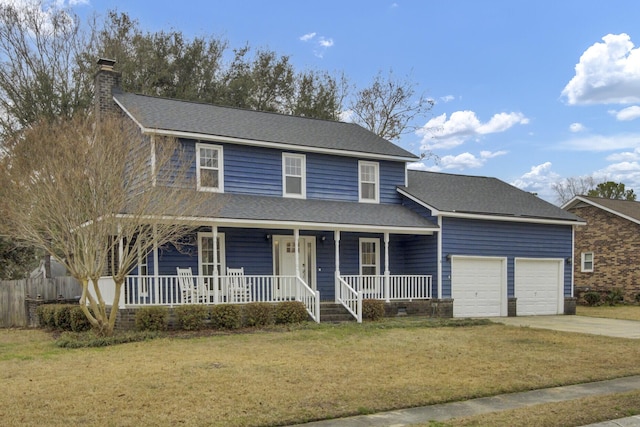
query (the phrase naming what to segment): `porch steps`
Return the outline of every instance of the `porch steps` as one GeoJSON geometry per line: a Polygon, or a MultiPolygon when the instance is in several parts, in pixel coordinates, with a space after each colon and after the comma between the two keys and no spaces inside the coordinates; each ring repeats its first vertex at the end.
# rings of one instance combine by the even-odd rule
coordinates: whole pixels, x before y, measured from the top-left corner
{"type": "Polygon", "coordinates": [[[333,303],[329,302],[320,302],[320,320],[322,323],[329,322],[344,322],[355,321],[355,318],[347,311],[345,307],[340,304],[333,303]]]}

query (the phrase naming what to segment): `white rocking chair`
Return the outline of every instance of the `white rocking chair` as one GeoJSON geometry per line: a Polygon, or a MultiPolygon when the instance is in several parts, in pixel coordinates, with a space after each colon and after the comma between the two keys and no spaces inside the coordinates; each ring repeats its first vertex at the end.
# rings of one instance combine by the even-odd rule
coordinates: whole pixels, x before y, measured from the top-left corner
{"type": "Polygon", "coordinates": [[[228,301],[234,303],[246,303],[251,302],[251,288],[247,283],[244,274],[244,268],[231,268],[227,267],[228,301]]]}
{"type": "Polygon", "coordinates": [[[191,268],[179,268],[178,266],[177,270],[178,282],[183,303],[193,303],[194,301],[201,302],[199,303],[205,302],[206,298],[202,293],[200,288],[196,285],[193,277],[191,268]]]}

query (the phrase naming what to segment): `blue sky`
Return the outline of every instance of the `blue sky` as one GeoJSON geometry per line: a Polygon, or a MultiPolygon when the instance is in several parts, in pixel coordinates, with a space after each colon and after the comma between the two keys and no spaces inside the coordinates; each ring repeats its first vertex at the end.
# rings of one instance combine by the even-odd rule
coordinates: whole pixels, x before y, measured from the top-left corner
{"type": "Polygon", "coordinates": [[[250,46],[268,48],[289,56],[297,69],[314,69],[345,73],[354,85],[364,88],[380,70],[401,77],[409,75],[436,104],[429,116],[414,124],[420,130],[404,136],[399,144],[417,154],[428,148],[440,157],[439,163],[427,162],[413,167],[452,173],[494,176],[554,202],[553,184],[567,177],[593,175],[597,181],[614,180],[640,192],[640,49],[640,1],[543,1],[408,0],[242,1],[156,1],[71,0],[72,7],[82,16],[95,12],[102,15],[109,9],[120,10],[139,20],[142,28],[152,31],[175,28],[190,36],[212,34],[227,39],[231,47],[250,46]]]}

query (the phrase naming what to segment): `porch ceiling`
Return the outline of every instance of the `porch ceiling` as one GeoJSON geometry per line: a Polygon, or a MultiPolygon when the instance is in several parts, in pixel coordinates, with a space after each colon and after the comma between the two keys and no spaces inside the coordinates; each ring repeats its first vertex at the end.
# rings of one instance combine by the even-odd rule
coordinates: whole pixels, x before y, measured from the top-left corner
{"type": "MultiPolygon", "coordinates": [[[[398,234],[432,234],[438,230],[438,226],[402,205],[360,203],[354,202],[302,199],[219,193],[210,193],[193,191],[193,197],[199,199],[185,210],[178,212],[168,212],[159,205],[157,210],[148,214],[151,216],[160,215],[167,218],[178,218],[184,221],[235,225],[247,227],[267,227],[290,228],[295,227],[307,229],[368,231],[387,232],[398,234]]],[[[156,191],[163,191],[160,187],[156,191]]]]}

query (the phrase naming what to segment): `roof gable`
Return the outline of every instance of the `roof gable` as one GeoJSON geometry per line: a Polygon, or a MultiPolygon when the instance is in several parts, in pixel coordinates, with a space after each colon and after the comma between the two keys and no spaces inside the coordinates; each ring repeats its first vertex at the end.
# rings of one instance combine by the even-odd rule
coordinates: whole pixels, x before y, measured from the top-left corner
{"type": "Polygon", "coordinates": [[[114,100],[146,131],[151,132],[164,131],[170,134],[190,134],[204,136],[234,139],[257,145],[280,145],[293,146],[302,151],[310,149],[316,151],[322,150],[359,154],[369,157],[394,158],[404,161],[414,161],[418,157],[356,124],[308,118],[228,107],[114,91],[114,100]]]}
{"type": "Polygon", "coordinates": [[[634,201],[612,199],[586,196],[577,196],[563,206],[563,209],[567,210],[578,207],[582,204],[586,204],[601,209],[628,220],[640,224],[640,202],[634,201]]]}
{"type": "Polygon", "coordinates": [[[476,176],[461,175],[409,170],[408,175],[408,187],[400,187],[401,191],[436,211],[434,214],[449,216],[492,217],[499,219],[504,219],[528,221],[556,221],[582,223],[580,218],[532,194],[519,189],[496,178],[476,176]]]}

